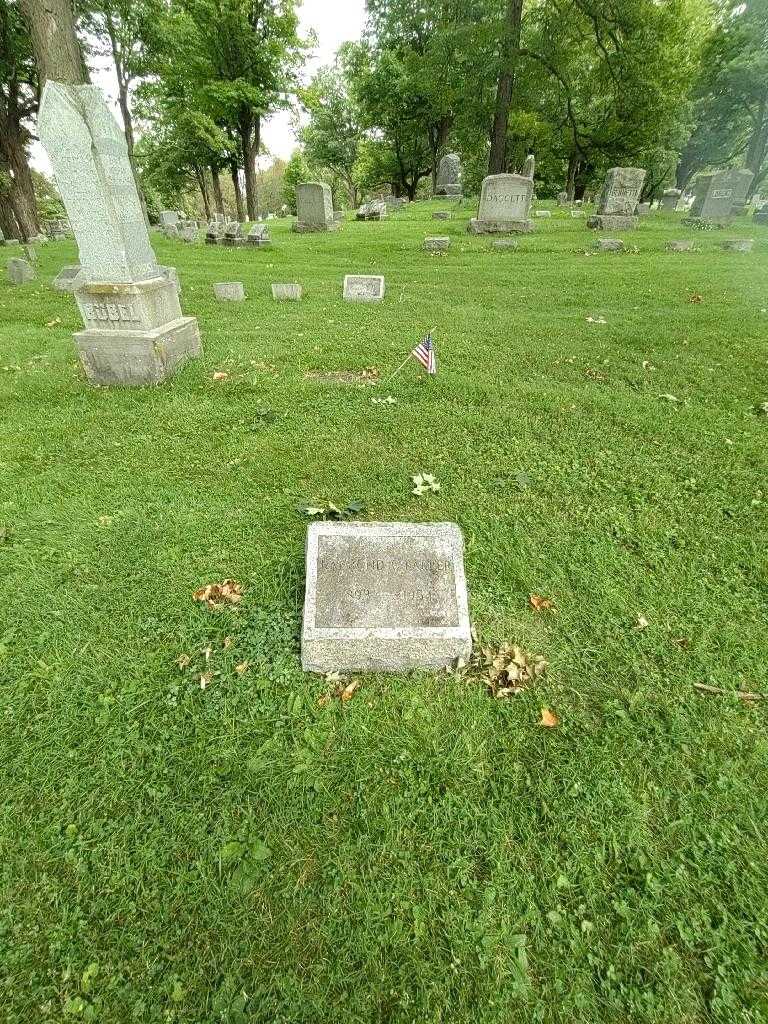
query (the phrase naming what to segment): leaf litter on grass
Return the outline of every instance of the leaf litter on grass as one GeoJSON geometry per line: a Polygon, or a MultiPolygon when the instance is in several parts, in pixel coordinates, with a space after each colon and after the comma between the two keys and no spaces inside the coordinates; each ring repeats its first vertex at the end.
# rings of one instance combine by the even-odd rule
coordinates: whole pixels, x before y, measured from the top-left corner
{"type": "Polygon", "coordinates": [[[546,673],[548,662],[541,656],[532,654],[518,645],[511,645],[505,642],[496,647],[492,646],[475,648],[468,663],[460,661],[453,668],[453,672],[466,680],[483,683],[491,696],[497,699],[503,699],[515,696],[546,673]]]}
{"type": "Polygon", "coordinates": [[[193,592],[193,600],[206,604],[209,609],[216,610],[229,605],[237,605],[242,599],[243,592],[241,585],[230,578],[218,583],[209,584],[193,592]]]}

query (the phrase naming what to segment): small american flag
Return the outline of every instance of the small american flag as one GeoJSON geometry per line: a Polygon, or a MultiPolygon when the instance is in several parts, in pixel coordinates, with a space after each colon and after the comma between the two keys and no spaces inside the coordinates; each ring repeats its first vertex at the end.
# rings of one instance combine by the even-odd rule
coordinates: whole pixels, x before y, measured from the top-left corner
{"type": "Polygon", "coordinates": [[[416,358],[430,375],[435,375],[437,371],[436,353],[430,332],[414,349],[410,355],[416,358]]]}

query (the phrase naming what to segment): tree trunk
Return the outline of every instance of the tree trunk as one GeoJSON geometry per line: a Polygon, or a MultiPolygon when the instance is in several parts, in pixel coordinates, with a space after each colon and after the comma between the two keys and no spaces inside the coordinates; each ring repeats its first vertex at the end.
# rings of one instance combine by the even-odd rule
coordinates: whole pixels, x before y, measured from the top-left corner
{"type": "Polygon", "coordinates": [[[258,117],[254,119],[250,110],[241,114],[239,125],[239,131],[243,158],[246,196],[247,213],[249,221],[255,221],[257,216],[256,186],[255,179],[255,159],[260,139],[260,123],[258,117]]]}
{"type": "Polygon", "coordinates": [[[10,193],[0,191],[0,231],[5,239],[16,238],[20,240],[20,232],[18,228],[10,199],[10,193]]]}
{"type": "Polygon", "coordinates": [[[504,30],[501,71],[498,82],[495,110],[491,134],[491,146],[488,169],[489,175],[503,173],[506,169],[506,151],[509,114],[513,93],[518,50],[520,46],[523,0],[508,0],[504,30]]]}
{"type": "Polygon", "coordinates": [[[242,223],[246,220],[243,204],[242,192],[240,184],[239,173],[239,166],[234,162],[231,166],[231,177],[234,191],[237,213],[238,221],[242,223]]]}
{"type": "Polygon", "coordinates": [[[754,127],[747,151],[745,162],[745,167],[753,173],[754,177],[747,198],[751,198],[756,190],[758,183],[758,177],[765,158],[768,147],[768,92],[766,92],[761,99],[758,109],[758,114],[754,121],[754,127]]]}
{"type": "Polygon", "coordinates": [[[12,120],[3,117],[0,121],[0,172],[4,172],[11,181],[7,193],[7,199],[18,229],[21,240],[25,242],[39,233],[39,225],[34,187],[25,146],[26,134],[23,128],[12,120]]]}
{"type": "Polygon", "coordinates": [[[210,202],[207,185],[205,168],[195,166],[195,175],[200,193],[202,198],[205,216],[209,223],[212,219],[210,202]]]}
{"type": "Polygon", "coordinates": [[[215,208],[217,213],[222,216],[225,214],[223,198],[218,169],[212,166],[211,168],[212,184],[215,208]]]}
{"type": "Polygon", "coordinates": [[[567,201],[573,202],[575,196],[576,178],[579,168],[580,162],[580,158],[579,154],[572,152],[569,157],[566,184],[567,201]]]}
{"type": "Polygon", "coordinates": [[[28,23],[41,86],[49,79],[66,84],[78,85],[89,83],[89,78],[75,30],[75,20],[71,0],[19,0],[22,13],[28,23]]]}
{"type": "Polygon", "coordinates": [[[106,25],[110,40],[118,87],[118,100],[124,127],[129,162],[146,226],[149,228],[149,221],[146,200],[142,189],[135,158],[135,143],[132,119],[129,100],[130,78],[126,72],[117,38],[114,23],[111,15],[107,14],[105,18],[106,25]]]}

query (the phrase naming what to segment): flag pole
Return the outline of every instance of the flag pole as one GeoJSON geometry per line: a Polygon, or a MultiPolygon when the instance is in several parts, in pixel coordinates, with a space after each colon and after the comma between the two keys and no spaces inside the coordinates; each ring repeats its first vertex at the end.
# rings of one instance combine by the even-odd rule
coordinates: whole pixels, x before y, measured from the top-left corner
{"type": "Polygon", "coordinates": [[[390,376],[380,383],[382,385],[387,383],[393,379],[407,364],[413,356],[412,351],[402,363],[390,376]]]}

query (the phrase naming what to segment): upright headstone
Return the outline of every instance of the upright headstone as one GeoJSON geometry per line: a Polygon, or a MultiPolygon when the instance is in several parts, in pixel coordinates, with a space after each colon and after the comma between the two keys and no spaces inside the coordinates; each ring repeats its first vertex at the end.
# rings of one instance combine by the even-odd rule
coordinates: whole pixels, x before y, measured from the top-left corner
{"type": "Polygon", "coordinates": [[[637,227],[637,218],[636,211],[646,174],[645,169],[616,167],[608,170],[598,201],[596,214],[587,221],[589,227],[601,230],[630,230],[637,227]]]}
{"type": "Polygon", "coordinates": [[[198,227],[196,221],[185,221],[179,228],[179,234],[183,241],[190,244],[196,243],[198,238],[198,227]]]}
{"type": "Polygon", "coordinates": [[[206,231],[205,244],[210,245],[216,245],[220,243],[223,237],[224,229],[224,224],[216,218],[209,223],[206,231]]]}
{"type": "Polygon", "coordinates": [[[223,246],[234,247],[245,245],[245,240],[242,234],[242,225],[237,221],[231,221],[226,224],[224,231],[222,242],[223,246]]]}
{"type": "Polygon", "coordinates": [[[313,182],[298,185],[296,189],[297,211],[297,219],[293,226],[293,230],[300,233],[332,231],[337,229],[338,223],[334,220],[332,198],[330,186],[324,183],[313,182]]]}
{"type": "Polygon", "coordinates": [[[473,234],[527,233],[533,230],[530,212],[533,190],[533,181],[529,178],[513,174],[500,174],[486,177],[482,184],[478,215],[470,221],[468,229],[473,234]]]}
{"type": "Polygon", "coordinates": [[[660,205],[663,212],[673,212],[676,210],[682,194],[680,189],[668,189],[663,192],[660,205]]]}
{"type": "Polygon", "coordinates": [[[694,184],[694,200],[689,213],[690,220],[726,224],[732,219],[734,207],[742,207],[754,176],[751,171],[744,169],[731,169],[698,176],[694,184]]]}
{"type": "Polygon", "coordinates": [[[522,172],[522,176],[532,179],[534,178],[536,161],[533,153],[527,155],[522,172]]]}
{"type": "Polygon", "coordinates": [[[557,196],[557,203],[559,207],[564,207],[569,205],[568,196],[567,191],[560,191],[557,196]]]}
{"type": "Polygon", "coordinates": [[[177,289],[160,271],[149,240],[127,153],[126,141],[98,88],[91,85],[67,85],[48,80],[43,91],[38,120],[38,133],[52,163],[56,181],[78,244],[82,274],[74,293],[86,328],[74,336],[86,377],[93,383],[136,386],[162,383],[185,359],[202,354],[197,319],[182,316],[177,289]]]}
{"type": "Polygon", "coordinates": [[[462,173],[461,160],[458,154],[451,153],[444,155],[439,164],[435,191],[435,195],[461,195],[462,189],[462,173]]]}
{"type": "Polygon", "coordinates": [[[755,211],[752,220],[755,224],[768,226],[768,203],[755,211]]]}
{"type": "Polygon", "coordinates": [[[36,275],[34,268],[30,263],[23,259],[16,258],[12,258],[7,261],[6,266],[9,282],[14,285],[27,283],[35,279],[36,275]]]}
{"type": "Polygon", "coordinates": [[[178,211],[168,210],[160,211],[160,215],[159,219],[161,227],[177,227],[180,219],[178,211]]]}
{"type": "Polygon", "coordinates": [[[451,523],[414,524],[404,523],[346,523],[324,522],[309,526],[306,549],[306,582],[302,637],[302,664],[305,671],[323,673],[338,671],[405,671],[418,668],[439,669],[470,657],[472,644],[463,556],[463,537],[458,526],[451,523]]]}
{"type": "Polygon", "coordinates": [[[256,247],[265,247],[271,245],[271,239],[268,228],[265,223],[259,223],[252,226],[247,236],[246,241],[248,245],[256,247]]]}

